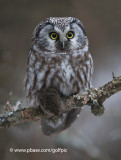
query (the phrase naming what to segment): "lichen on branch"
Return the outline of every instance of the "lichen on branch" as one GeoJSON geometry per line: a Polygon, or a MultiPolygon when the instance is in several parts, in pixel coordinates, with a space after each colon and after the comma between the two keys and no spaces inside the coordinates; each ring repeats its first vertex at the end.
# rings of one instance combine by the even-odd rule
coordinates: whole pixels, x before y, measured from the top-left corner
{"type": "MultiPolygon", "coordinates": [[[[65,100],[61,99],[62,103],[61,102],[60,113],[68,112],[70,109],[82,107],[85,105],[91,106],[91,112],[95,115],[102,115],[104,111],[103,102],[108,98],[120,91],[121,91],[121,76],[119,77],[115,77],[113,74],[113,80],[107,83],[101,87],[97,88],[95,88],[87,89],[85,92],[74,95],[70,97],[65,100]]],[[[26,122],[35,121],[39,120],[42,118],[49,118],[48,115],[44,114],[41,108],[39,107],[19,108],[18,106],[18,108],[4,113],[0,115],[0,128],[3,128],[19,124],[26,122]]],[[[57,118],[57,116],[54,117],[57,118]]],[[[11,107],[12,109],[12,106],[11,107]]]]}

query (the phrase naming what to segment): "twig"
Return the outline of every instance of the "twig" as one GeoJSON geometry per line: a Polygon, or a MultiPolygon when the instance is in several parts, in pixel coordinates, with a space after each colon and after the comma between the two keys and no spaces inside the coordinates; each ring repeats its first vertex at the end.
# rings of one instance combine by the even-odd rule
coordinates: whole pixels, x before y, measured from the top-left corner
{"type": "MultiPolygon", "coordinates": [[[[72,109],[74,108],[83,107],[84,105],[88,105],[91,106],[92,113],[96,115],[100,115],[103,114],[104,110],[103,106],[102,105],[103,103],[106,99],[120,91],[121,91],[121,76],[119,77],[115,77],[113,73],[113,80],[109,82],[103,86],[96,89],[94,88],[89,89],[84,92],[73,96],[68,98],[63,104],[66,104],[63,106],[61,106],[61,113],[67,112],[72,109]]],[[[38,107],[33,107],[29,108],[18,109],[15,111],[7,112],[1,115],[0,116],[0,128],[3,128],[22,123],[27,122],[40,120],[42,118],[48,117],[48,116],[44,114],[42,110],[38,107]]]]}

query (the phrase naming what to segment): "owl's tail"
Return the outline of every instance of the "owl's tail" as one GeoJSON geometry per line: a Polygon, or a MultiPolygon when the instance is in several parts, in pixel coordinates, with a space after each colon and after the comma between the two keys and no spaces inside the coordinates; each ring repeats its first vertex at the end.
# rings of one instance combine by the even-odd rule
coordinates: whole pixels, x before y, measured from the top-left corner
{"type": "Polygon", "coordinates": [[[63,114],[60,118],[56,120],[50,119],[42,119],[41,122],[41,127],[44,134],[48,136],[59,133],[60,132],[68,128],[77,118],[81,110],[82,109],[73,109],[67,113],[63,113],[63,114]]]}

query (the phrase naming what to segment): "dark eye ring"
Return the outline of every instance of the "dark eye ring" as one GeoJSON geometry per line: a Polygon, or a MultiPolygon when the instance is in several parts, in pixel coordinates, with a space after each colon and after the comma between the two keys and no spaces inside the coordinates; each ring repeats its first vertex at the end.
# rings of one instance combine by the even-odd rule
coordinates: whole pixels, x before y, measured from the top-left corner
{"type": "Polygon", "coordinates": [[[50,38],[54,40],[56,40],[58,38],[58,34],[55,32],[51,32],[50,34],[50,38]]]}
{"type": "Polygon", "coordinates": [[[70,39],[72,39],[74,36],[74,32],[70,31],[67,33],[67,38],[70,39]]]}

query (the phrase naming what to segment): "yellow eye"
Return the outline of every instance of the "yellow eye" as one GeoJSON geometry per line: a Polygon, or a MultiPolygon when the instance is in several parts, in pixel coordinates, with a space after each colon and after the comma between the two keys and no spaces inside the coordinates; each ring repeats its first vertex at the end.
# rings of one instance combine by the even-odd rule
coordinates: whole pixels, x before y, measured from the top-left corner
{"type": "Polygon", "coordinates": [[[72,39],[74,37],[74,33],[71,31],[70,30],[67,34],[67,38],[70,39],[72,39]]]}
{"type": "Polygon", "coordinates": [[[55,32],[51,32],[50,35],[51,39],[53,39],[54,40],[58,38],[58,34],[55,32]]]}

